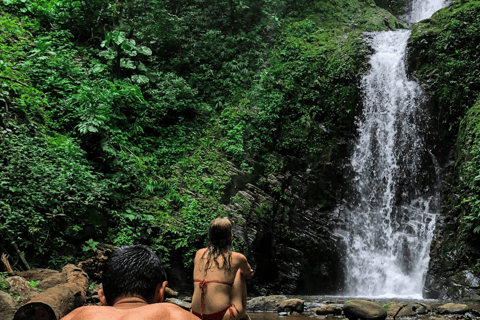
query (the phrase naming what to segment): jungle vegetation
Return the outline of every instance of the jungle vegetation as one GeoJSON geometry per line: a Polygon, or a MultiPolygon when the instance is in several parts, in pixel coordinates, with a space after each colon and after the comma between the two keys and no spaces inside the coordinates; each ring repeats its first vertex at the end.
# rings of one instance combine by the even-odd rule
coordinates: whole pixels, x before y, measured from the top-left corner
{"type": "MultiPolygon", "coordinates": [[[[362,32],[404,28],[404,24],[393,16],[400,12],[400,1],[346,0],[225,0],[211,1],[189,0],[1,0],[0,5],[0,118],[0,232],[4,250],[11,253],[21,249],[31,265],[54,268],[85,258],[97,241],[121,245],[137,243],[148,244],[168,265],[172,251],[180,252],[186,267],[191,265],[194,252],[203,244],[208,223],[217,216],[225,215],[224,206],[236,200],[228,197],[232,166],[253,174],[255,162],[264,175],[282,171],[285,165],[278,157],[292,156],[305,168],[324,168],[326,163],[347,156],[339,144],[355,134],[354,119],[359,100],[358,79],[366,67],[368,49],[362,42],[362,32]]],[[[412,52],[422,62],[415,66],[423,78],[436,77],[431,89],[438,99],[444,124],[456,136],[459,129],[469,131],[468,149],[461,160],[466,177],[461,184],[465,209],[461,221],[465,234],[478,232],[480,224],[480,201],[478,197],[480,170],[478,123],[461,119],[477,113],[466,111],[478,101],[480,67],[478,58],[479,2],[457,0],[452,6],[456,22],[441,22],[442,12],[418,29],[438,23],[442,30],[418,32],[412,52]]],[[[335,197],[320,194],[315,200],[327,209],[335,207],[335,197]]]]}

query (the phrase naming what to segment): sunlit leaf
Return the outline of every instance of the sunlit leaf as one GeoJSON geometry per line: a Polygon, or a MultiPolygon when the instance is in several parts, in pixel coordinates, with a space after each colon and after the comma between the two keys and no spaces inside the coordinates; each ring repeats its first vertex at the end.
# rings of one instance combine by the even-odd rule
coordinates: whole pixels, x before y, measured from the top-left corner
{"type": "Polygon", "coordinates": [[[118,45],[122,44],[125,41],[126,37],[126,33],[121,31],[116,30],[112,32],[112,40],[118,45]]]}
{"type": "Polygon", "coordinates": [[[149,79],[144,75],[133,75],[132,78],[132,80],[136,82],[138,84],[144,84],[149,83],[149,79]]]}
{"type": "Polygon", "coordinates": [[[145,46],[139,46],[135,48],[137,49],[136,50],[140,53],[147,55],[152,55],[152,50],[149,48],[145,46]]]}
{"type": "Polygon", "coordinates": [[[127,58],[121,58],[120,61],[120,66],[125,68],[132,69],[136,69],[136,67],[134,63],[131,59],[127,58]]]}

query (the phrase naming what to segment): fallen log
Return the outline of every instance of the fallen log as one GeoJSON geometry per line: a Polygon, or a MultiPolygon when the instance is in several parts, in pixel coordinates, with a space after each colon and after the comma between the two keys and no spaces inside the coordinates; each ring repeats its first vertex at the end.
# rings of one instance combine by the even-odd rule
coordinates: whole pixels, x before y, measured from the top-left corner
{"type": "Polygon", "coordinates": [[[29,269],[31,270],[23,271],[15,271],[9,272],[9,276],[19,276],[25,278],[25,280],[30,281],[43,280],[55,274],[58,274],[59,272],[55,270],[47,269],[29,269]]]}
{"type": "Polygon", "coordinates": [[[81,268],[69,264],[62,269],[62,273],[66,273],[67,283],[54,286],[40,293],[33,298],[26,304],[19,308],[15,314],[13,320],[59,320],[76,308],[83,305],[86,300],[86,294],[88,290],[88,278],[81,268]]]}

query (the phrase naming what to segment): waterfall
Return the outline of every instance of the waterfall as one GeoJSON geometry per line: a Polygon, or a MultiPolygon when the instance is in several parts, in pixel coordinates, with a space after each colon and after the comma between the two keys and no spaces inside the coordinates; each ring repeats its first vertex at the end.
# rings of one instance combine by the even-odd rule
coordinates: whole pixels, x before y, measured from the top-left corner
{"type": "MultiPolygon", "coordinates": [[[[439,207],[438,164],[427,143],[429,114],[424,110],[425,103],[421,87],[414,81],[407,78],[405,64],[407,43],[411,32],[407,30],[366,33],[366,42],[374,52],[370,58],[370,68],[361,81],[363,108],[362,113],[356,120],[359,136],[354,146],[349,166],[351,173],[348,195],[336,210],[341,221],[334,233],[342,240],[343,260],[345,264],[345,294],[352,296],[405,297],[421,298],[429,259],[429,248],[439,207]]],[[[444,0],[413,0],[412,11],[404,17],[409,23],[430,17],[434,12],[447,4],[444,0]]]]}

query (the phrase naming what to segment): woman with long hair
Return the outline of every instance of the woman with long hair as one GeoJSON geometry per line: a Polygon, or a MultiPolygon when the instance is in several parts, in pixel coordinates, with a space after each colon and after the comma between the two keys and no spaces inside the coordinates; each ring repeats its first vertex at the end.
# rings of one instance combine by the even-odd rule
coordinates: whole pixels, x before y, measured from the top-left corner
{"type": "Polygon", "coordinates": [[[253,271],[248,263],[246,258],[243,254],[231,251],[231,247],[233,236],[232,229],[232,225],[226,217],[213,220],[210,224],[208,231],[208,243],[207,247],[197,251],[194,262],[194,294],[193,294],[191,311],[198,317],[205,320],[250,319],[246,313],[246,295],[247,297],[245,278],[250,279],[253,275],[253,271]]]}

